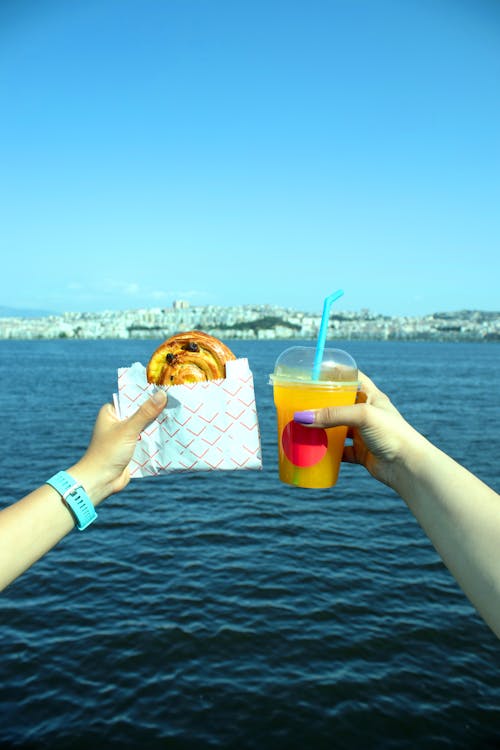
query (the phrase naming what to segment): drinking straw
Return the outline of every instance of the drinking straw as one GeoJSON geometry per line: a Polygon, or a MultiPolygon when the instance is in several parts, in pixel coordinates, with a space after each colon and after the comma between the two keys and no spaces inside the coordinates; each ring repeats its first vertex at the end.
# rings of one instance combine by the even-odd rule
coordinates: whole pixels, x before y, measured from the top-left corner
{"type": "Polygon", "coordinates": [[[339,289],[327,297],[324,302],[322,317],[318,337],[314,361],[313,365],[312,378],[313,381],[319,380],[325,345],[331,305],[345,293],[339,289]]]}

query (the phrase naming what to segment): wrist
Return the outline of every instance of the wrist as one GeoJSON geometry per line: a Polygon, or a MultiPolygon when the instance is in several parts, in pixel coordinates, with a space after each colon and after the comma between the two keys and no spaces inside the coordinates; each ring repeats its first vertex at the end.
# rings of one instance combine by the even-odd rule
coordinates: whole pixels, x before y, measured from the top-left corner
{"type": "Polygon", "coordinates": [[[60,496],[63,503],[73,517],[75,525],[80,531],[85,530],[97,517],[95,507],[87,493],[81,481],[63,470],[56,473],[46,480],[46,484],[54,489],[60,496]]]}
{"type": "Polygon", "coordinates": [[[420,482],[425,473],[433,452],[438,450],[424,436],[408,424],[408,430],[402,438],[398,455],[394,463],[392,476],[390,485],[404,500],[411,494],[416,482],[420,482]]]}
{"type": "Polygon", "coordinates": [[[98,472],[92,471],[90,467],[85,464],[84,460],[81,460],[66,470],[75,480],[81,483],[84,488],[94,507],[104,500],[110,493],[107,484],[102,477],[99,476],[98,472]]]}

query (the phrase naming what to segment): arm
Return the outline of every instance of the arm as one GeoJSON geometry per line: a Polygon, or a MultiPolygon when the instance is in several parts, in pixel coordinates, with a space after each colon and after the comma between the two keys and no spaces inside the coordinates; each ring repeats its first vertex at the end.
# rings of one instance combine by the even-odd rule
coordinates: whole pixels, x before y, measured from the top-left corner
{"type": "Polygon", "coordinates": [[[362,387],[359,402],[351,407],[341,407],[296,413],[295,419],[303,423],[326,427],[343,424],[349,426],[353,444],[345,448],[343,460],[364,465],[372,475],[392,488],[402,497],[430,539],[440,556],[471,602],[499,638],[500,636],[500,497],[496,492],[432,444],[405,421],[386,396],[366,376],[361,375],[362,387]]]}
{"type": "MultiPolygon", "coordinates": [[[[128,468],[140,432],[159,415],[166,403],[165,391],[157,391],[154,396],[143,404],[134,415],[123,421],[119,420],[113,407],[109,404],[102,407],[97,418],[89,447],[83,457],[66,471],[76,480],[81,482],[94,506],[100,504],[106,497],[123,489],[130,480],[128,468]]],[[[58,493],[51,486],[44,484],[22,499],[0,511],[0,590],[4,588],[46,553],[74,528],[74,520],[58,493]]]]}

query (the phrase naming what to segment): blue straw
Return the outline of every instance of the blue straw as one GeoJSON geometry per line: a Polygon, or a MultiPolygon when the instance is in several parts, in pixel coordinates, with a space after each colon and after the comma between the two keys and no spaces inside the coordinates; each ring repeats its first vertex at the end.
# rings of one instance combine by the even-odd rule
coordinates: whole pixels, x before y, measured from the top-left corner
{"type": "Polygon", "coordinates": [[[344,294],[343,290],[337,290],[325,299],[324,304],[322,318],[319,331],[315,356],[313,365],[312,378],[313,382],[319,380],[325,345],[331,305],[344,294]]]}

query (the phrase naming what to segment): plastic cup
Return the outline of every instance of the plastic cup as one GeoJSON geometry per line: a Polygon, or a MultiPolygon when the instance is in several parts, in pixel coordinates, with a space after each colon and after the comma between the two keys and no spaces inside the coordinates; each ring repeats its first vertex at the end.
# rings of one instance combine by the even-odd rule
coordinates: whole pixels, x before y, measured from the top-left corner
{"type": "Polygon", "coordinates": [[[304,488],[326,488],[334,486],[337,481],[348,427],[340,426],[327,429],[302,425],[293,421],[294,412],[331,406],[354,405],[359,385],[357,365],[348,353],[339,349],[325,349],[318,377],[313,379],[313,366],[316,350],[312,347],[295,346],[287,349],[276,360],[274,372],[270,377],[273,387],[277,418],[279,475],[282,482],[304,488]]]}

